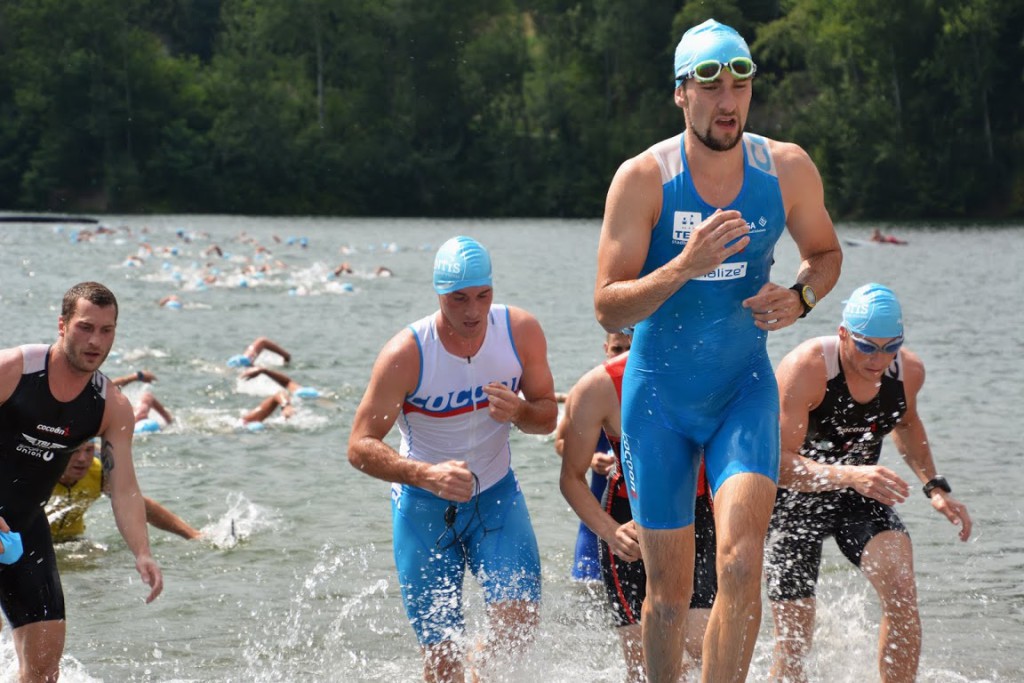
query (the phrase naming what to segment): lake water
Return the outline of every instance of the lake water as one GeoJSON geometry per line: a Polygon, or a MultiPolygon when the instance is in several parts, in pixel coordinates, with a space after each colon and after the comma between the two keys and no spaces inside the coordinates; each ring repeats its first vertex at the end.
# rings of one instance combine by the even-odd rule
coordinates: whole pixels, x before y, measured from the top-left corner
{"type": "MultiPolygon", "coordinates": [[[[491,248],[497,300],[532,310],[545,328],[557,389],[564,390],[601,359],[602,334],[593,317],[592,298],[599,221],[531,220],[489,221],[130,216],[105,220],[118,232],[85,242],[75,239],[90,226],[0,224],[0,347],[55,340],[61,295],[73,283],[94,278],[112,287],[121,304],[117,341],[104,369],[113,376],[145,368],[159,376],[153,390],[177,420],[160,433],[136,437],[135,458],[142,490],[207,533],[195,543],[151,529],[152,548],[165,573],[165,593],[150,606],[105,502],[89,512],[87,541],[59,548],[69,625],[62,681],[420,681],[421,662],[414,636],[404,617],[392,559],[388,485],[355,472],[344,457],[350,422],[379,347],[404,325],[437,307],[429,284],[433,250],[452,234],[471,234],[491,248]],[[259,434],[237,429],[237,417],[274,389],[269,381],[240,382],[225,362],[260,334],[271,337],[294,355],[287,374],[325,397],[302,401],[293,420],[274,417],[259,434]],[[170,293],[180,296],[181,310],[160,308],[157,301],[170,293]],[[355,273],[331,279],[330,272],[347,260],[355,273]],[[252,263],[272,266],[266,274],[243,272],[252,263]],[[373,277],[379,264],[392,269],[393,278],[373,277]]],[[[924,634],[920,681],[947,682],[1024,681],[1024,484],[1019,411],[1024,402],[1024,228],[896,226],[888,228],[909,241],[907,246],[849,246],[839,286],[808,318],[768,339],[774,362],[804,337],[834,333],[846,293],[872,279],[893,286],[905,305],[908,345],[922,356],[930,372],[919,402],[939,468],[971,511],[976,529],[969,543],[958,542],[955,529],[916,492],[899,509],[913,536],[924,634]]],[[[513,462],[526,495],[539,539],[545,581],[541,636],[523,669],[507,675],[510,681],[621,681],[625,670],[600,595],[568,579],[577,520],[559,493],[553,439],[515,434],[513,462]]],[[[826,547],[811,680],[850,683],[875,680],[878,605],[868,584],[831,545],[826,547]]],[[[767,604],[749,680],[765,680],[772,643],[767,604]]],[[[786,237],[778,246],[773,281],[789,286],[799,258],[786,237]]],[[[0,637],[0,680],[14,680],[16,666],[7,626],[0,637]]],[[[469,630],[479,632],[482,597],[472,587],[468,593],[469,630]]],[[[882,462],[913,480],[891,444],[882,462]]],[[[839,225],[841,237],[865,238],[869,226],[839,225]]]]}

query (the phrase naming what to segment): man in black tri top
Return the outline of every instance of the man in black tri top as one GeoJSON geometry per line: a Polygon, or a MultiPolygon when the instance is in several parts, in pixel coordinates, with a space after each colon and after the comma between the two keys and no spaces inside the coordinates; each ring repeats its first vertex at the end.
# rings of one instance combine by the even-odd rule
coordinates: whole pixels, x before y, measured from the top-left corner
{"type": "Polygon", "coordinates": [[[922,420],[917,413],[917,397],[926,376],[921,358],[903,347],[904,333],[901,306],[890,288],[872,283],[856,289],[847,301],[838,335],[808,340],[789,353],[777,368],[781,407],[781,460],[779,490],[770,525],[765,554],[766,579],[776,625],[772,680],[807,681],[802,663],[811,645],[815,612],[815,592],[824,538],[833,536],[844,555],[861,570],[877,592],[882,610],[878,663],[881,680],[890,683],[915,680],[922,643],[910,535],[892,506],[907,499],[911,487],[891,469],[878,465],[883,438],[892,431],[896,447],[921,483],[933,507],[960,528],[960,540],[968,540],[972,523],[966,507],[951,496],[949,483],[938,475],[922,420]]]}
{"type": "Polygon", "coordinates": [[[0,350],[0,531],[17,532],[22,537],[23,556],[10,564],[0,564],[0,606],[12,627],[22,683],[57,680],[66,631],[63,595],[44,506],[73,453],[84,442],[97,435],[102,436],[101,458],[110,489],[112,507],[119,530],[136,559],[136,569],[151,590],[146,602],[156,599],[163,587],[162,573],[150,553],[144,504],[134,471],[131,450],[134,423],[133,410],[127,398],[98,370],[108,355],[114,340],[118,309],[114,295],[100,283],[86,282],[74,286],[65,294],[58,323],[59,340],[53,345],[28,345],[0,350]]]}

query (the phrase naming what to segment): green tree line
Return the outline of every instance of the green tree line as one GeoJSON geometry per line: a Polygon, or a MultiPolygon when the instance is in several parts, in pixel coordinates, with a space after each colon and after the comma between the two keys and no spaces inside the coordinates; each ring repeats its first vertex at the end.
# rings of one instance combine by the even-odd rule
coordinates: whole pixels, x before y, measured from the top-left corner
{"type": "Polygon", "coordinates": [[[0,208],[15,210],[427,216],[600,216],[610,177],[623,160],[682,130],[682,114],[672,103],[672,56],[682,31],[711,16],[736,27],[750,42],[758,69],[748,130],[802,144],[820,166],[832,215],[841,218],[944,218],[1021,216],[1024,211],[1024,4],[1016,0],[585,0],[4,0],[0,5],[0,208]]]}

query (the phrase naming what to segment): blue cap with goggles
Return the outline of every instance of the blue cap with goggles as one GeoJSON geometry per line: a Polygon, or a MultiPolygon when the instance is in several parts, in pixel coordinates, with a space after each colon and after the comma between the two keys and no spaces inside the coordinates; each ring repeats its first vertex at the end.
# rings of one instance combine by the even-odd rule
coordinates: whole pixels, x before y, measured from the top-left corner
{"type": "Polygon", "coordinates": [[[845,302],[842,325],[851,334],[858,349],[865,353],[872,353],[876,352],[893,353],[898,350],[903,341],[904,329],[900,303],[891,289],[881,284],[869,283],[856,289],[845,302]],[[866,339],[867,337],[887,339],[893,340],[881,347],[866,339]]]}
{"type": "Polygon", "coordinates": [[[677,88],[688,78],[693,78],[699,82],[711,82],[719,77],[723,68],[728,69],[737,80],[752,78],[756,71],[756,66],[752,60],[750,51],[746,42],[736,30],[713,19],[709,19],[685,32],[675,51],[674,68],[675,83],[677,88]]]}

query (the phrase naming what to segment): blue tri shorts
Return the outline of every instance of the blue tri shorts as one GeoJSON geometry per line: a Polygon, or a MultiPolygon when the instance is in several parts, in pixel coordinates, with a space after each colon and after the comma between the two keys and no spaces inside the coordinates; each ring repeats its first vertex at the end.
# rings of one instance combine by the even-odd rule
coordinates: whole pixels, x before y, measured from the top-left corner
{"type": "Polygon", "coordinates": [[[453,525],[446,526],[444,514],[450,502],[419,488],[411,486],[394,487],[392,499],[394,556],[406,613],[421,645],[431,645],[453,639],[465,629],[462,599],[463,581],[467,565],[481,585],[486,602],[523,601],[540,602],[541,580],[539,551],[524,497],[512,470],[501,480],[466,503],[458,503],[453,525]]]}
{"type": "Polygon", "coordinates": [[[700,378],[685,380],[681,376],[627,370],[623,383],[621,457],[633,515],[639,525],[652,529],[675,529],[693,524],[696,484],[703,452],[709,486],[714,494],[731,475],[742,473],[758,473],[778,482],[780,454],[779,401],[777,384],[769,361],[766,356],[743,381],[729,387],[729,392],[702,392],[700,378]]]}

